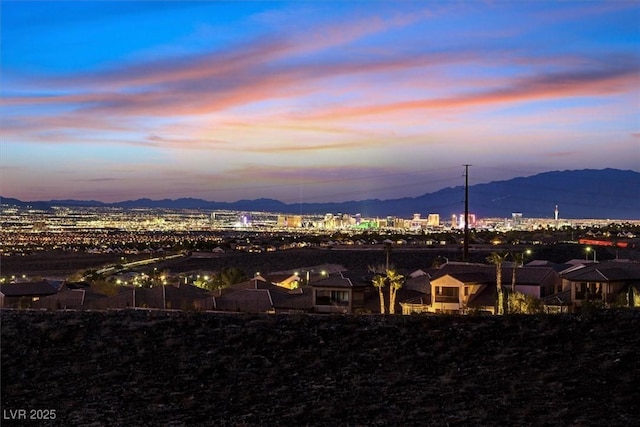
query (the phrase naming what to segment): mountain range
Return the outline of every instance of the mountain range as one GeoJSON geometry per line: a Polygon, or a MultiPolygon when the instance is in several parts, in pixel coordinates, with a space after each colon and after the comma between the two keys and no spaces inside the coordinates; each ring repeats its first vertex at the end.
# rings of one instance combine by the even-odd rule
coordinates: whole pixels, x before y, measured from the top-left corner
{"type": "MultiPolygon", "coordinates": [[[[640,219],[640,172],[628,170],[608,169],[597,170],[587,169],[547,172],[531,176],[469,186],[469,211],[480,217],[510,217],[513,212],[519,212],[530,218],[553,218],[556,204],[561,218],[623,219],[640,219]]],[[[408,218],[415,213],[438,213],[444,218],[464,211],[464,186],[446,188],[420,196],[386,200],[372,199],[353,201],[325,203],[305,203],[287,204],[273,199],[239,200],[235,202],[219,202],[190,198],[154,200],[145,198],[113,203],[108,203],[92,200],[58,200],[25,202],[15,199],[0,197],[2,204],[47,209],[54,206],[188,209],[255,211],[301,214],[347,213],[352,214],[359,213],[366,217],[378,217],[391,215],[408,218]]]]}

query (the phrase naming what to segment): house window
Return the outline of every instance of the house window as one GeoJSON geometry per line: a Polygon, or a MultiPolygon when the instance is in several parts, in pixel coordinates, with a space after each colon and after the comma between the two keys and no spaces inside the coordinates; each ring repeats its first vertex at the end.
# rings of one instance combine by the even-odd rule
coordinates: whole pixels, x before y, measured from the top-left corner
{"type": "MultiPolygon", "coordinates": [[[[458,297],[459,293],[459,288],[457,287],[444,287],[436,286],[436,295],[451,296],[453,296],[458,297]]],[[[467,292],[467,288],[465,286],[465,292],[467,292]]]]}
{"type": "Polygon", "coordinates": [[[349,301],[349,295],[348,291],[331,291],[331,302],[336,304],[339,305],[348,305],[349,301]]]}
{"type": "Polygon", "coordinates": [[[441,295],[445,296],[456,297],[456,299],[459,295],[459,288],[455,287],[442,287],[441,290],[441,295]]]}
{"type": "Polygon", "coordinates": [[[459,287],[437,287],[436,290],[435,302],[444,302],[455,303],[459,302],[459,287]]]}
{"type": "Polygon", "coordinates": [[[340,290],[328,290],[320,289],[316,291],[316,298],[315,305],[328,305],[349,306],[349,292],[340,290]]]}
{"type": "Polygon", "coordinates": [[[580,282],[575,284],[576,296],[577,300],[589,299],[593,299],[595,297],[601,297],[602,293],[602,284],[594,282],[580,282]]]}
{"type": "Polygon", "coordinates": [[[464,290],[464,296],[469,296],[469,287],[466,287],[465,285],[464,290]]]}

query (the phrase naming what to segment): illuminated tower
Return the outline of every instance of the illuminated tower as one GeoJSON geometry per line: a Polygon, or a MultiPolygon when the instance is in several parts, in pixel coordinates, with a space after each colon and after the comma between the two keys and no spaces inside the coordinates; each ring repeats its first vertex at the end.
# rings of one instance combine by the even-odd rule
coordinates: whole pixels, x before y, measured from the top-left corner
{"type": "Polygon", "coordinates": [[[558,205],[555,205],[554,217],[555,221],[558,221],[559,218],[559,214],[558,205]]]}

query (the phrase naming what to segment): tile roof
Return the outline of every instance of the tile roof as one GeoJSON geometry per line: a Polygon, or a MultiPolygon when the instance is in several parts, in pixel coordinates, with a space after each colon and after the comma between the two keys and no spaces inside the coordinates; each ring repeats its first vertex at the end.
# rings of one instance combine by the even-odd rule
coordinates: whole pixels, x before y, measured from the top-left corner
{"type": "Polygon", "coordinates": [[[307,310],[311,309],[313,305],[312,296],[312,289],[309,287],[304,287],[294,290],[290,290],[270,284],[268,288],[254,288],[242,289],[213,298],[214,302],[212,310],[243,312],[262,313],[277,310],[307,310]]]}
{"type": "Polygon", "coordinates": [[[559,264],[544,260],[534,260],[524,265],[527,267],[549,267],[553,269],[557,272],[561,272],[575,266],[570,264],[559,264]]]}
{"type": "Polygon", "coordinates": [[[495,285],[488,285],[475,294],[471,296],[467,304],[470,307],[480,307],[495,306],[497,302],[497,291],[495,285]]]}
{"type": "Polygon", "coordinates": [[[359,280],[354,278],[353,282],[350,278],[342,276],[344,275],[348,275],[347,272],[329,276],[324,279],[314,282],[310,285],[315,288],[346,288],[363,287],[372,286],[370,282],[366,282],[363,280],[359,280]]]}
{"type": "Polygon", "coordinates": [[[404,287],[405,289],[418,291],[426,294],[430,294],[431,292],[430,280],[428,275],[418,276],[413,278],[409,278],[405,283],[404,287]]]}
{"type": "MultiPolygon", "coordinates": [[[[477,264],[449,264],[449,268],[444,266],[432,277],[432,281],[445,275],[451,276],[464,283],[472,282],[477,283],[495,284],[496,278],[496,267],[493,265],[477,264]]],[[[549,267],[528,267],[524,266],[516,268],[516,284],[521,285],[540,285],[552,275],[557,274],[553,268],[549,267]]],[[[513,267],[502,268],[502,277],[503,285],[510,284],[513,271],[513,267]]]]}
{"type": "Polygon", "coordinates": [[[372,286],[372,282],[374,274],[369,272],[353,271],[345,271],[340,273],[343,277],[349,279],[352,283],[354,287],[363,287],[372,286]]]}
{"type": "Polygon", "coordinates": [[[244,289],[229,294],[218,297],[214,297],[214,310],[245,312],[262,313],[270,311],[274,309],[274,307],[270,292],[264,289],[244,289]]]}
{"type": "MultiPolygon", "coordinates": [[[[463,283],[477,283],[479,284],[495,282],[495,274],[492,274],[486,271],[470,271],[468,272],[453,272],[447,275],[452,277],[463,283]]],[[[443,277],[442,275],[437,278],[443,277]]]]}
{"type": "Polygon", "coordinates": [[[426,295],[426,297],[423,293],[423,295],[417,295],[411,298],[409,298],[400,302],[401,306],[403,304],[408,304],[427,305],[431,305],[431,300],[430,296],[426,295]]]}
{"type": "MultiPolygon", "coordinates": [[[[280,283],[285,281],[288,279],[292,278],[293,274],[290,274],[286,273],[284,274],[264,274],[263,276],[268,282],[273,283],[280,283]]],[[[304,275],[301,276],[304,277],[304,275]]]]}
{"type": "Polygon", "coordinates": [[[57,291],[52,285],[45,281],[40,281],[38,282],[26,282],[11,284],[4,284],[0,285],[0,292],[6,297],[38,296],[54,295],[57,291]]]}
{"type": "Polygon", "coordinates": [[[542,299],[544,304],[550,306],[567,306],[571,305],[571,290],[558,293],[547,296],[542,299]]]}
{"type": "Polygon", "coordinates": [[[592,281],[596,282],[609,281],[623,281],[636,280],[640,279],[640,263],[634,262],[606,261],[606,262],[587,265],[579,269],[574,270],[561,274],[562,277],[571,281],[592,281]]]}
{"type": "Polygon", "coordinates": [[[409,289],[403,287],[397,291],[396,298],[396,303],[398,304],[406,302],[413,300],[419,299],[427,301],[430,303],[431,299],[430,295],[423,292],[418,291],[409,289]]]}

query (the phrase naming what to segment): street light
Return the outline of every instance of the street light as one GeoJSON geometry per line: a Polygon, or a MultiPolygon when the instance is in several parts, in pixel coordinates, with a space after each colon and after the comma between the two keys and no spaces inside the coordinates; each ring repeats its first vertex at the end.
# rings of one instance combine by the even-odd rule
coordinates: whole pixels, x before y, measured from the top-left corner
{"type": "MultiPolygon", "coordinates": [[[[306,273],[306,284],[308,285],[310,281],[310,271],[308,270],[304,270],[301,272],[306,273]]],[[[300,274],[300,272],[296,271],[295,270],[294,275],[298,277],[300,283],[301,281],[302,283],[302,278],[300,274]]]]}
{"type": "Polygon", "coordinates": [[[596,250],[590,247],[586,247],[585,249],[586,253],[585,255],[585,259],[588,259],[588,253],[592,251],[593,251],[593,262],[596,262],[596,250]]]}

